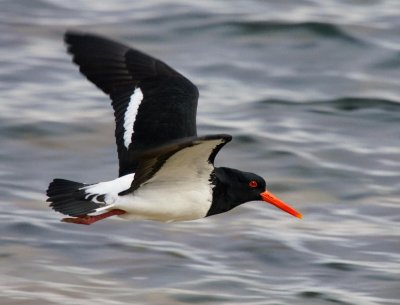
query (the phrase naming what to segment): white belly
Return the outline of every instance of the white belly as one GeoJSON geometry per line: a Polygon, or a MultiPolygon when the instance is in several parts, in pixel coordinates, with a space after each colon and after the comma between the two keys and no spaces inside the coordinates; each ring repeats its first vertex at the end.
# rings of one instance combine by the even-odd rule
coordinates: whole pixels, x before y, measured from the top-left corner
{"type": "Polygon", "coordinates": [[[128,213],[119,216],[122,218],[129,219],[146,219],[167,222],[198,219],[205,217],[211,205],[212,199],[212,193],[210,185],[205,183],[200,179],[193,181],[172,181],[154,182],[143,185],[137,190],[133,194],[129,194],[124,196],[119,196],[113,208],[122,209],[128,213]]]}

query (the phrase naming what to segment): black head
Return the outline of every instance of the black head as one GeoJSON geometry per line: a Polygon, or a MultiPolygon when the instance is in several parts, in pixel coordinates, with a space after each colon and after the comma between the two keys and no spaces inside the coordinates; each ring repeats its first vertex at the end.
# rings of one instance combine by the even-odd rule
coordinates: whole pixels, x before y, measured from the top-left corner
{"type": "Polygon", "coordinates": [[[250,201],[264,201],[270,203],[287,212],[297,217],[302,218],[301,214],[295,210],[266,190],[266,183],[264,179],[256,174],[225,167],[221,167],[219,168],[215,168],[214,175],[213,202],[207,216],[222,213],[232,209],[237,206],[250,201]]]}

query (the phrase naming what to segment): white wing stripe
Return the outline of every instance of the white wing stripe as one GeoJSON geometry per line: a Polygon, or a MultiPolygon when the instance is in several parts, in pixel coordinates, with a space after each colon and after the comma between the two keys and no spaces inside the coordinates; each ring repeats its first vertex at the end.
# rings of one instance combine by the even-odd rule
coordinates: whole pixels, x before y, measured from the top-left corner
{"type": "Polygon", "coordinates": [[[126,190],[130,187],[132,182],[134,178],[134,173],[117,178],[117,179],[111,181],[101,182],[80,188],[85,191],[86,195],[85,197],[86,199],[92,195],[96,196],[91,200],[100,204],[97,200],[97,196],[102,195],[106,195],[105,202],[107,204],[112,204],[117,198],[119,193],[126,190]]]}
{"type": "Polygon", "coordinates": [[[131,97],[127,108],[124,117],[124,137],[123,135],[124,140],[124,144],[127,149],[128,149],[132,141],[132,136],[134,131],[133,129],[137,114],[140,104],[143,99],[143,94],[140,88],[136,87],[131,97]]]}

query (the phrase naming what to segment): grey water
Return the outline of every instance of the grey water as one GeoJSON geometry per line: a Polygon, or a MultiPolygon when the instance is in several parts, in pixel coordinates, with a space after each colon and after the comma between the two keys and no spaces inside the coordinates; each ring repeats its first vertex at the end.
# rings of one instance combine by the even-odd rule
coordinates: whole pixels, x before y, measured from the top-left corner
{"type": "Polygon", "coordinates": [[[113,305],[132,304],[244,304],[254,305],[319,304],[365,305],[400,304],[400,2],[396,0],[370,0],[198,1],[115,1],[3,0],[0,4],[0,299],[2,305],[37,304],[113,305]],[[167,224],[147,221],[131,222],[110,218],[88,227],[61,223],[61,216],[47,207],[45,193],[49,181],[57,177],[90,183],[117,177],[117,163],[112,112],[108,98],[81,75],[66,53],[62,38],[66,29],[94,32],[122,41],[162,59],[192,80],[200,89],[198,116],[199,134],[230,133],[235,138],[217,157],[216,166],[230,166],[259,173],[266,178],[269,189],[304,214],[302,221],[261,202],[252,202],[224,214],[197,221],[167,224]]]}

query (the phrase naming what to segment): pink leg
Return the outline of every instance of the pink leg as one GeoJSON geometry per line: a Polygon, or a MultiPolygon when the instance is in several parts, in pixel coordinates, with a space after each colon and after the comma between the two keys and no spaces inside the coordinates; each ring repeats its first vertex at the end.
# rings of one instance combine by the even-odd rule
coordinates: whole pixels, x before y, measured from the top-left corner
{"type": "Polygon", "coordinates": [[[62,222],[73,223],[78,224],[89,225],[100,220],[116,215],[121,215],[126,213],[126,211],[118,209],[113,209],[113,210],[106,212],[102,214],[90,216],[91,215],[84,215],[74,218],[64,218],[61,220],[62,222]]]}

